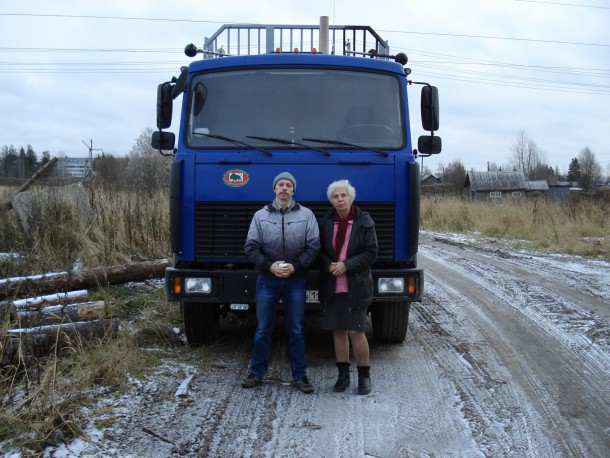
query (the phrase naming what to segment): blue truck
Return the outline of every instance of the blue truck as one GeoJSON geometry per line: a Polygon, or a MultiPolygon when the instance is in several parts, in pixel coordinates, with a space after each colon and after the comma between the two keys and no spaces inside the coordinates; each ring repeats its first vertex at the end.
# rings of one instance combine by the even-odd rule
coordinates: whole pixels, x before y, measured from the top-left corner
{"type": "MultiPolygon", "coordinates": [[[[373,337],[383,343],[400,343],[405,339],[411,303],[422,299],[424,275],[417,262],[420,203],[420,172],[417,158],[441,152],[441,138],[435,135],[439,122],[438,89],[426,83],[411,81],[406,54],[391,55],[388,44],[369,26],[331,26],[324,15],[316,25],[227,24],[221,27],[212,37],[206,38],[202,49],[190,43],[184,50],[188,57],[203,56],[182,68],[178,76],[157,86],[157,128],[150,144],[162,154],[173,156],[170,169],[170,237],[174,263],[165,273],[167,300],[180,303],[187,341],[191,344],[214,343],[219,337],[223,315],[255,311],[255,286],[258,273],[244,255],[244,243],[253,214],[273,199],[272,180],[279,172],[290,171],[299,182],[295,200],[311,209],[319,219],[330,206],[325,194],[329,182],[347,178],[357,189],[356,204],[371,214],[376,224],[380,252],[373,267],[374,301],[370,308],[373,337]],[[418,137],[416,150],[411,135],[408,96],[410,85],[421,87],[421,121],[425,135],[418,137]],[[178,139],[170,130],[174,99],[182,96],[178,139]]],[[[308,276],[307,311],[320,311],[317,293],[316,268],[308,276]]]]}

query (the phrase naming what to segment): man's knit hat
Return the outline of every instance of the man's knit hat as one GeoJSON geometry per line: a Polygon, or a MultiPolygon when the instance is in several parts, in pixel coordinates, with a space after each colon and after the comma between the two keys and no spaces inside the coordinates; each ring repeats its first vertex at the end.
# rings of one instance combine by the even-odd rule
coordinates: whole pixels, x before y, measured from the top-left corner
{"type": "Polygon", "coordinates": [[[292,182],[295,192],[296,190],[296,180],[292,174],[288,172],[282,172],[275,177],[273,183],[273,189],[275,189],[276,185],[279,180],[284,179],[289,181],[292,182]]]}

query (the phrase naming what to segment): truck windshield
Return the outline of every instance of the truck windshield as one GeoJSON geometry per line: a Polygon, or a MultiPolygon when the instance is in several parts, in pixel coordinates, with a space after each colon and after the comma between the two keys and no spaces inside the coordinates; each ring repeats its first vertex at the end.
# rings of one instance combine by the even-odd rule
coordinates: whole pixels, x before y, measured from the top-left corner
{"type": "Polygon", "coordinates": [[[189,147],[199,149],[237,147],[215,136],[223,136],[264,148],[305,148],[303,138],[316,138],[333,139],[366,147],[388,149],[399,149],[404,145],[405,135],[399,78],[386,74],[357,71],[339,71],[335,69],[291,69],[273,68],[206,73],[194,77],[190,85],[191,91],[187,130],[187,142],[189,147]],[[294,141],[294,145],[283,145],[268,140],[273,138],[294,141]]]}

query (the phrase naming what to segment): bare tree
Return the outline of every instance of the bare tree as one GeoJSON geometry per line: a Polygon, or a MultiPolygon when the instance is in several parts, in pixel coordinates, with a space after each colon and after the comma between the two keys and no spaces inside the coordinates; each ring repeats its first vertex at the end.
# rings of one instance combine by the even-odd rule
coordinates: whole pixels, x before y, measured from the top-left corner
{"type": "Polygon", "coordinates": [[[453,193],[457,195],[461,195],[465,181],[466,177],[466,170],[463,164],[458,160],[456,160],[443,169],[443,173],[442,180],[443,184],[453,193]]]}
{"type": "Polygon", "coordinates": [[[520,131],[515,142],[511,145],[510,150],[512,154],[510,158],[510,164],[515,170],[523,172],[528,179],[535,179],[535,173],[537,168],[544,163],[543,153],[542,152],[534,140],[527,136],[526,131],[520,131]]]}
{"type": "Polygon", "coordinates": [[[162,155],[156,150],[152,148],[150,141],[152,133],[152,129],[146,128],[137,139],[128,156],[129,160],[127,167],[128,176],[134,186],[140,188],[146,189],[149,193],[153,193],[157,189],[165,189],[169,187],[169,165],[171,158],[162,155]]]}
{"type": "Polygon", "coordinates": [[[597,161],[594,153],[590,149],[589,147],[585,147],[579,154],[578,158],[578,162],[580,166],[580,184],[583,189],[591,189],[595,184],[595,183],[601,179],[601,166],[597,161]]]}
{"type": "Polygon", "coordinates": [[[119,158],[115,157],[111,154],[103,153],[94,159],[92,167],[94,180],[98,183],[108,187],[108,189],[124,189],[130,181],[126,173],[126,167],[128,163],[128,159],[123,157],[119,158]]]}

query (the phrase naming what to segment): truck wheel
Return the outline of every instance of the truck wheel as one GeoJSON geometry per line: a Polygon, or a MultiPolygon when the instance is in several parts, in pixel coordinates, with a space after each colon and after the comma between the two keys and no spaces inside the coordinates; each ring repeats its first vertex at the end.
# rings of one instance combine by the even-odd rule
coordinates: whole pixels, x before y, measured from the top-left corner
{"type": "Polygon", "coordinates": [[[220,306],[216,304],[189,302],[182,302],[181,304],[185,335],[189,344],[195,345],[202,344],[211,344],[217,341],[219,336],[220,322],[220,306]]]}
{"type": "Polygon", "coordinates": [[[381,302],[379,303],[374,303],[371,308],[371,316],[374,338],[382,343],[402,343],[405,339],[408,326],[408,321],[411,302],[381,302]]]}

